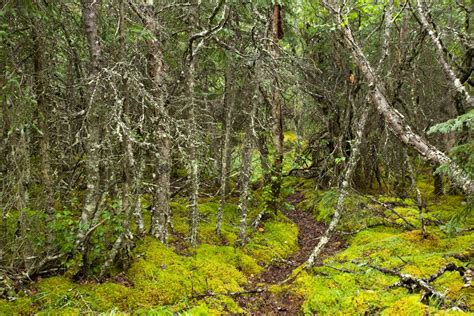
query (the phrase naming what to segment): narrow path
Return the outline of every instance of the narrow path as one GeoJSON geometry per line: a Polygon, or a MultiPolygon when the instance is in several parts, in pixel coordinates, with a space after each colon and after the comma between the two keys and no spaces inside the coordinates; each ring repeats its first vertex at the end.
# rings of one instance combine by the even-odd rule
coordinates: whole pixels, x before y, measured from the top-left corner
{"type": "MultiPolygon", "coordinates": [[[[298,242],[299,250],[289,257],[284,260],[276,261],[268,266],[264,271],[254,278],[248,281],[251,285],[264,284],[268,286],[273,284],[277,284],[285,280],[295,268],[303,263],[307,260],[326,228],[326,224],[315,220],[311,214],[296,208],[294,210],[286,212],[285,215],[295,223],[299,227],[298,242]]],[[[246,311],[253,315],[297,315],[301,313],[302,298],[294,296],[288,293],[275,294],[268,291],[251,295],[242,296],[237,299],[240,306],[246,311]]],[[[319,261],[338,252],[345,244],[343,240],[338,236],[334,236],[323,253],[319,261]]],[[[286,199],[295,206],[304,199],[303,193],[297,192],[286,199]]]]}

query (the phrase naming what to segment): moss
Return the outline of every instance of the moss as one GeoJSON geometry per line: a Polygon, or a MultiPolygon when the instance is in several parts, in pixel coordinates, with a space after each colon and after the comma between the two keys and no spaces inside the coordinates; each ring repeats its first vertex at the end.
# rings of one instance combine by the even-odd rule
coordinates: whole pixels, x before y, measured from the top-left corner
{"type": "Polygon", "coordinates": [[[284,134],[284,142],[293,143],[295,143],[297,140],[297,136],[295,132],[291,131],[285,131],[284,134]]]}
{"type": "Polygon", "coordinates": [[[34,304],[32,299],[28,297],[23,297],[11,302],[4,300],[0,300],[0,315],[29,315],[34,314],[38,311],[34,304]]]}
{"type": "Polygon", "coordinates": [[[302,273],[295,282],[295,294],[304,295],[306,299],[303,305],[304,314],[352,314],[357,315],[372,314],[386,307],[400,296],[401,292],[397,290],[386,291],[385,287],[392,282],[393,278],[382,275],[374,271],[368,271],[367,273],[354,275],[339,272],[335,270],[331,271],[326,268],[319,268],[314,271],[320,275],[316,275],[306,274],[302,273]]]}
{"type": "Polygon", "coordinates": [[[133,290],[124,286],[120,284],[112,283],[104,283],[96,286],[90,289],[91,299],[91,309],[95,311],[107,311],[115,309],[122,310],[126,310],[129,308],[128,303],[128,297],[132,294],[133,290]]]}
{"type": "Polygon", "coordinates": [[[77,299],[82,295],[78,290],[78,286],[71,281],[67,278],[58,276],[44,279],[37,283],[37,289],[40,294],[36,296],[38,302],[43,306],[47,306],[48,309],[55,310],[61,309],[69,307],[83,307],[78,305],[77,299]]]}
{"type": "Polygon", "coordinates": [[[382,315],[392,316],[407,315],[414,315],[412,316],[418,315],[422,316],[430,314],[430,308],[427,306],[419,302],[419,295],[411,295],[402,298],[396,302],[391,306],[383,311],[382,315]]]}
{"type": "Polygon", "coordinates": [[[282,221],[278,222],[268,222],[264,224],[263,231],[257,231],[255,235],[245,249],[245,251],[260,263],[267,264],[274,258],[285,258],[296,251],[298,248],[297,242],[298,234],[298,227],[294,224],[280,214],[280,219],[285,220],[285,222],[282,221]]]}
{"type": "Polygon", "coordinates": [[[458,272],[447,272],[444,274],[434,282],[434,285],[442,291],[440,292],[446,293],[446,296],[449,300],[457,302],[458,305],[464,305],[467,309],[472,310],[474,309],[474,289],[472,286],[466,287],[461,277],[458,272]]]}
{"type": "MultiPolygon", "coordinates": [[[[418,277],[428,277],[450,262],[460,265],[464,264],[453,257],[453,253],[460,253],[471,247],[474,239],[474,232],[468,232],[454,237],[450,237],[440,229],[429,227],[429,235],[424,239],[419,230],[407,231],[384,227],[363,230],[349,239],[349,247],[335,256],[325,260],[326,264],[337,268],[321,267],[316,268],[310,273],[303,272],[297,278],[292,289],[295,294],[305,297],[303,307],[306,314],[353,314],[358,315],[380,313],[388,315],[412,315],[431,313],[438,311],[439,306],[427,306],[418,302],[420,297],[419,293],[409,294],[406,289],[398,288],[387,290],[388,286],[398,281],[397,277],[389,276],[375,270],[353,264],[351,260],[362,262],[369,262],[374,265],[392,269],[397,269],[402,273],[408,273],[418,277]],[[352,273],[345,273],[340,270],[352,270],[352,273]]],[[[472,310],[473,289],[463,287],[462,280],[457,273],[447,273],[433,284],[441,292],[446,292],[449,299],[460,303],[472,310]]]]}
{"type": "Polygon", "coordinates": [[[196,259],[201,260],[220,260],[225,263],[229,264],[235,267],[242,272],[247,275],[255,275],[259,273],[262,269],[255,261],[255,260],[243,252],[241,249],[228,246],[214,246],[205,244],[198,247],[196,253],[196,259]]]}
{"type": "MultiPolygon", "coordinates": [[[[240,250],[234,251],[231,247],[202,245],[196,249],[196,254],[190,257],[180,256],[154,239],[146,238],[143,244],[137,248],[137,253],[142,253],[141,258],[134,263],[128,272],[128,276],[134,284],[134,290],[130,298],[133,306],[148,308],[159,305],[172,305],[184,300],[189,300],[194,295],[205,293],[209,291],[218,293],[240,291],[247,280],[243,271],[250,273],[257,273],[259,269],[256,264],[251,262],[251,258],[244,254],[240,250]]],[[[226,309],[233,304],[222,302],[226,309]]]]}

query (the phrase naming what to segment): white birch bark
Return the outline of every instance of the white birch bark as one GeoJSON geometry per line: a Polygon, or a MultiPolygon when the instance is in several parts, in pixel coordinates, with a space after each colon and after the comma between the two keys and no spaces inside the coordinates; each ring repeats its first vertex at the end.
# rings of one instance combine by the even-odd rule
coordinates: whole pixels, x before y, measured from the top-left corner
{"type": "Polygon", "coordinates": [[[446,58],[445,50],[441,40],[440,35],[435,28],[431,22],[430,24],[428,13],[426,10],[426,4],[424,0],[416,0],[417,8],[423,28],[427,31],[435,47],[436,53],[438,58],[438,62],[441,64],[443,71],[452,90],[453,90],[460,95],[466,106],[466,108],[470,108],[474,107],[474,98],[467,91],[464,86],[451,67],[446,58]]]}

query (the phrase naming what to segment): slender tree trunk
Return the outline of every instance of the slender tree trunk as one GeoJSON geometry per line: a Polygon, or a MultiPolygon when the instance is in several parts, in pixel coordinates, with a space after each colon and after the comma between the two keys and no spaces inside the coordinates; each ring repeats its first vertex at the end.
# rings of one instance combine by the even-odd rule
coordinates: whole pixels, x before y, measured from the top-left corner
{"type": "Polygon", "coordinates": [[[413,164],[410,159],[406,150],[405,148],[404,150],[405,158],[409,175],[411,183],[412,189],[415,190],[416,197],[416,201],[419,212],[420,227],[421,229],[423,239],[427,236],[427,230],[426,232],[425,222],[423,214],[423,203],[421,193],[417,185],[415,172],[414,169],[413,164]]]}
{"type": "Polygon", "coordinates": [[[164,77],[165,77],[165,67],[163,59],[161,44],[159,40],[160,35],[159,28],[153,13],[153,1],[149,1],[146,8],[145,25],[156,37],[148,41],[149,57],[149,63],[148,72],[153,84],[153,94],[155,98],[156,104],[153,123],[158,127],[154,138],[157,145],[157,151],[155,154],[155,163],[157,167],[155,172],[156,178],[156,188],[154,194],[154,202],[151,220],[150,231],[151,235],[163,242],[167,244],[168,236],[168,227],[171,220],[171,216],[169,204],[170,196],[171,149],[168,112],[165,106],[166,92],[164,77]]]}
{"type": "Polygon", "coordinates": [[[198,208],[199,186],[199,165],[197,149],[197,121],[196,114],[195,93],[194,91],[195,87],[195,60],[192,56],[188,68],[188,84],[190,104],[190,111],[189,115],[190,121],[189,135],[190,139],[189,150],[189,162],[190,186],[190,218],[189,233],[190,243],[194,248],[197,244],[199,213],[198,208]]]}
{"type": "Polygon", "coordinates": [[[280,196],[283,158],[283,127],[282,106],[282,102],[279,89],[280,85],[277,70],[278,59],[280,54],[278,44],[279,39],[283,36],[282,29],[282,20],[281,7],[277,1],[274,6],[272,18],[272,40],[270,52],[275,65],[274,70],[275,72],[272,85],[271,105],[272,121],[272,133],[274,152],[272,171],[271,178],[273,199],[270,206],[273,212],[278,208],[280,196]]]}
{"type": "MultiPolygon", "coordinates": [[[[8,156],[10,121],[10,112],[7,105],[6,98],[0,93],[0,102],[2,105],[2,136],[0,146],[0,203],[2,211],[2,220],[0,228],[0,237],[3,242],[0,245],[0,261],[1,263],[7,250],[8,234],[8,224],[7,226],[8,214],[7,195],[6,193],[8,178],[11,168],[9,167],[8,156]]],[[[6,81],[5,74],[5,64],[3,60],[0,60],[0,86],[4,86],[6,81]]]]}
{"type": "Polygon", "coordinates": [[[41,42],[40,25],[37,24],[33,32],[34,44],[34,53],[33,57],[35,86],[35,90],[37,105],[37,110],[36,112],[39,126],[41,133],[39,140],[40,169],[43,193],[43,197],[42,206],[44,211],[49,215],[47,220],[51,219],[53,204],[53,191],[51,177],[51,170],[49,150],[49,129],[48,122],[50,109],[46,97],[46,86],[44,76],[45,76],[43,46],[41,42]]]}
{"type": "Polygon", "coordinates": [[[463,189],[466,193],[470,194],[474,193],[474,183],[458,165],[454,162],[445,154],[413,131],[411,127],[405,122],[405,118],[395,109],[390,105],[383,92],[383,87],[358,44],[353,37],[351,30],[348,25],[343,23],[343,18],[339,14],[339,9],[335,9],[327,4],[327,2],[322,2],[330,12],[334,14],[341,28],[346,44],[350,51],[355,61],[361,70],[371,90],[371,99],[377,110],[383,117],[394,135],[406,145],[418,151],[423,158],[437,165],[446,165],[449,170],[448,175],[453,181],[457,185],[463,189]]]}
{"type": "Polygon", "coordinates": [[[243,246],[246,242],[247,219],[248,213],[248,205],[250,193],[250,179],[252,163],[251,163],[254,140],[256,134],[255,129],[255,116],[256,114],[258,101],[255,93],[252,99],[252,106],[249,118],[250,123],[246,130],[242,154],[241,185],[241,192],[238,206],[241,214],[239,229],[239,237],[237,241],[237,245],[243,246]]]}
{"type": "Polygon", "coordinates": [[[233,70],[229,65],[226,70],[226,78],[224,102],[225,108],[225,128],[222,153],[221,158],[221,166],[220,189],[220,203],[217,216],[216,232],[220,235],[222,223],[223,213],[226,201],[226,197],[228,193],[228,183],[230,164],[231,144],[232,122],[233,119],[234,99],[232,74],[233,70]]]}
{"type": "Polygon", "coordinates": [[[436,169],[434,166],[433,170],[434,186],[434,194],[438,196],[440,196],[444,194],[443,183],[443,179],[442,175],[437,172],[436,173],[436,169]]]}
{"type": "MultiPolygon", "coordinates": [[[[114,262],[117,255],[127,241],[132,239],[132,235],[130,231],[130,226],[132,211],[132,205],[131,188],[134,180],[134,173],[136,165],[134,157],[133,148],[128,131],[131,125],[129,116],[130,112],[128,86],[127,77],[123,76],[121,89],[124,96],[122,100],[116,103],[122,106],[121,113],[121,120],[125,127],[122,131],[121,139],[122,163],[122,176],[121,209],[120,213],[124,214],[123,231],[117,238],[114,243],[106,261],[103,265],[100,274],[100,279],[106,274],[114,262]]],[[[119,39],[121,50],[120,57],[125,61],[126,55],[126,48],[124,26],[124,0],[120,1],[119,32],[119,39]]]]}
{"type": "Polygon", "coordinates": [[[369,110],[368,108],[362,109],[362,113],[357,126],[355,142],[351,151],[351,155],[347,164],[339,190],[339,195],[334,214],[328,227],[317,245],[312,252],[307,262],[307,267],[311,267],[314,266],[322,251],[328,243],[338,224],[342,214],[344,207],[345,198],[349,193],[350,186],[355,169],[360,156],[360,150],[365,127],[369,110]]]}
{"type": "Polygon", "coordinates": [[[143,237],[145,233],[145,229],[142,212],[141,203],[141,184],[145,167],[145,162],[140,150],[138,150],[136,157],[137,163],[137,169],[135,182],[133,190],[132,210],[135,220],[137,227],[137,233],[138,237],[143,237]]]}
{"type": "Polygon", "coordinates": [[[90,221],[95,212],[101,197],[99,185],[100,181],[99,152],[100,131],[97,105],[96,107],[93,103],[97,86],[96,82],[99,69],[100,48],[99,44],[97,18],[97,9],[99,4],[99,0],[82,0],[83,12],[83,20],[88,44],[90,59],[90,73],[92,79],[90,85],[90,100],[86,112],[86,119],[87,133],[85,142],[86,154],[86,163],[87,187],[83,211],[82,211],[79,229],[76,239],[76,247],[80,249],[83,253],[86,249],[84,242],[88,231],[91,226],[90,221]]]}

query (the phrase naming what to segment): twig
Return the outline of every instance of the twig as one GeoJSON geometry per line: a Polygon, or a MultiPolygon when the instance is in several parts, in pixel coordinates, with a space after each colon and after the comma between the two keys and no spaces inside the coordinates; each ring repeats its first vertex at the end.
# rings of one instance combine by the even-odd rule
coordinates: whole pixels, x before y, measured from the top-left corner
{"type": "Polygon", "coordinates": [[[217,292],[207,291],[206,293],[194,295],[189,298],[192,299],[198,299],[207,297],[222,296],[237,296],[249,294],[260,293],[264,292],[268,289],[264,288],[256,288],[256,289],[234,292],[217,292]]]}

